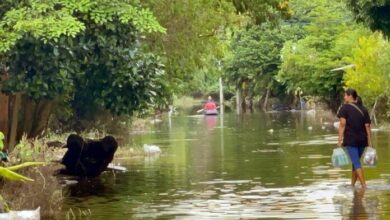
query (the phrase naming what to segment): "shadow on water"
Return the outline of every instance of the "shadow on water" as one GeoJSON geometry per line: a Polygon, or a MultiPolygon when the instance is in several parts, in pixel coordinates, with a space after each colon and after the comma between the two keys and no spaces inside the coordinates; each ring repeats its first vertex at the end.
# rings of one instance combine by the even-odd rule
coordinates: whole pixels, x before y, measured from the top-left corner
{"type": "Polygon", "coordinates": [[[319,114],[307,115],[303,112],[290,113],[248,114],[237,116],[235,114],[213,117],[179,115],[161,123],[145,133],[128,135],[124,134],[123,138],[141,147],[144,144],[158,144],[164,152],[160,157],[146,158],[117,161],[128,168],[128,172],[115,175],[107,173],[96,179],[83,181],[69,187],[70,196],[64,201],[67,207],[90,208],[93,219],[144,219],[156,218],[173,219],[227,219],[279,218],[304,219],[377,219],[390,215],[390,189],[390,165],[385,158],[390,158],[390,140],[388,131],[375,132],[373,137],[380,159],[377,168],[365,169],[369,188],[365,191],[348,187],[350,168],[333,168],[330,162],[330,155],[337,140],[337,132],[333,127],[333,121],[319,114]]]}

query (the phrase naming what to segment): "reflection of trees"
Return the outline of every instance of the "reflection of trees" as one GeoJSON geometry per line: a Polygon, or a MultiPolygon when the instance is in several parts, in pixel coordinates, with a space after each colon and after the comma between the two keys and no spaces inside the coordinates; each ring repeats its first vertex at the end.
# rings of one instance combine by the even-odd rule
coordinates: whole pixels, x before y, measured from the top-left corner
{"type": "Polygon", "coordinates": [[[209,173],[208,171],[220,172],[219,162],[221,158],[220,157],[220,148],[216,146],[220,146],[220,139],[218,134],[221,130],[216,128],[220,119],[219,116],[205,116],[200,118],[196,118],[198,124],[189,123],[185,129],[189,132],[188,136],[192,132],[196,132],[197,141],[191,142],[188,153],[191,177],[193,177],[195,181],[203,181],[215,178],[214,173],[209,173]]]}

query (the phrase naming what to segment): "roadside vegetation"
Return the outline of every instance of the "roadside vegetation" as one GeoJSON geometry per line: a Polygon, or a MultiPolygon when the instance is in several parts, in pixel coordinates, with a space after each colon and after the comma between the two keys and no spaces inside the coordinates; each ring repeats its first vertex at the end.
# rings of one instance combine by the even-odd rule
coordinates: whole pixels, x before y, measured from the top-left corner
{"type": "MultiPolygon", "coordinates": [[[[211,95],[217,99],[219,78],[223,79],[227,102],[234,106],[236,97],[242,100],[240,107],[252,102],[256,108],[268,111],[278,104],[297,109],[301,99],[305,101],[309,109],[322,106],[335,112],[342,102],[343,89],[349,87],[357,89],[365,105],[369,108],[375,123],[388,124],[390,120],[390,18],[388,14],[390,5],[389,1],[359,0],[193,0],[189,1],[155,0],[134,1],[124,0],[1,0],[0,5],[0,123],[1,141],[0,150],[9,154],[9,162],[2,164],[2,170],[26,162],[45,162],[45,166],[35,166],[24,169],[19,173],[26,182],[10,181],[3,175],[1,181],[3,201],[2,211],[7,211],[6,204],[12,209],[36,208],[38,203],[47,218],[56,218],[63,198],[62,183],[53,175],[60,165],[51,161],[61,159],[64,149],[47,147],[50,141],[64,142],[68,133],[79,133],[91,138],[101,138],[105,133],[129,132],[131,127],[138,131],[147,128],[164,112],[168,111],[170,104],[187,108],[199,99],[211,95]]],[[[126,158],[143,154],[139,147],[123,145],[118,151],[118,158],[126,158]]]]}

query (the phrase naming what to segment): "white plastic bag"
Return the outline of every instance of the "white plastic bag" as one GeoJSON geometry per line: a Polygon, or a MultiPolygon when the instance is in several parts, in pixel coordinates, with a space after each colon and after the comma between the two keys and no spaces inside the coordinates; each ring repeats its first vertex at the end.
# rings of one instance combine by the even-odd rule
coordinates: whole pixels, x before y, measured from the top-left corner
{"type": "Polygon", "coordinates": [[[339,167],[344,166],[349,164],[349,158],[347,154],[346,153],[343,148],[339,147],[338,147],[334,149],[333,150],[332,159],[332,163],[334,167],[339,167]]]}
{"type": "Polygon", "coordinates": [[[157,145],[152,145],[144,144],[144,146],[143,146],[145,154],[151,155],[153,154],[157,154],[161,153],[161,151],[160,147],[156,146],[157,145]]]}
{"type": "Polygon", "coordinates": [[[377,162],[377,158],[376,149],[375,149],[371,147],[367,147],[364,154],[363,159],[365,165],[368,166],[376,166],[377,162]]]}

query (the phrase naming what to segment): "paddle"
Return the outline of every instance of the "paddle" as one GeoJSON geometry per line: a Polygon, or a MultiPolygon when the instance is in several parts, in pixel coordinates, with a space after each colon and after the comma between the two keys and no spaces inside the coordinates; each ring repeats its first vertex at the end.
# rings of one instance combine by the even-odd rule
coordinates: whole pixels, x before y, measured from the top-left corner
{"type": "MultiPolygon", "coordinates": [[[[206,109],[201,109],[199,110],[198,110],[195,112],[199,113],[205,110],[206,109]]],[[[217,106],[216,109],[219,109],[220,107],[221,106],[217,106]]]]}
{"type": "Polygon", "coordinates": [[[199,113],[203,111],[204,111],[204,109],[200,109],[200,110],[195,111],[198,113],[199,113]]]}

